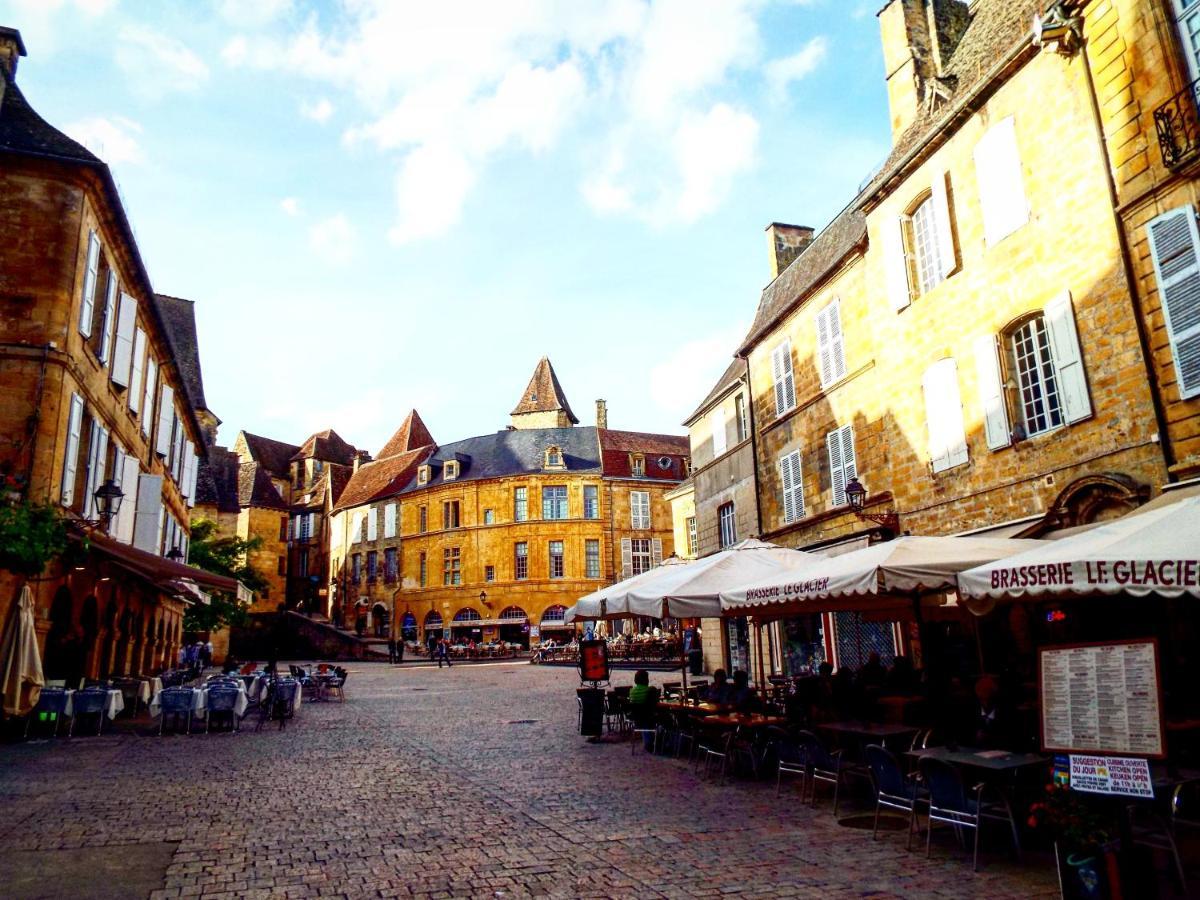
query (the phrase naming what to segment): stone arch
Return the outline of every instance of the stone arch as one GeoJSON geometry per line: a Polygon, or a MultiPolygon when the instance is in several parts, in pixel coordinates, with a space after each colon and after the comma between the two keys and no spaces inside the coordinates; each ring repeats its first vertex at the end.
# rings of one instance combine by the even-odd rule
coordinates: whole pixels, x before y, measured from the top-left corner
{"type": "Polygon", "coordinates": [[[102,650],[99,605],[97,599],[93,593],[85,598],[81,611],[80,618],[84,654],[85,674],[89,675],[98,674],[101,662],[102,650]]]}
{"type": "Polygon", "coordinates": [[[1073,481],[1060,491],[1041,522],[1022,536],[1035,537],[1057,530],[1111,520],[1127,514],[1142,505],[1149,496],[1149,488],[1120,473],[1103,473],[1083,476],[1073,481]]]}
{"type": "Polygon", "coordinates": [[[74,611],[74,602],[70,589],[63,584],[54,594],[49,612],[50,627],[47,633],[44,665],[46,677],[54,679],[64,679],[69,687],[76,687],[83,672],[83,647],[76,625],[74,611]]]}

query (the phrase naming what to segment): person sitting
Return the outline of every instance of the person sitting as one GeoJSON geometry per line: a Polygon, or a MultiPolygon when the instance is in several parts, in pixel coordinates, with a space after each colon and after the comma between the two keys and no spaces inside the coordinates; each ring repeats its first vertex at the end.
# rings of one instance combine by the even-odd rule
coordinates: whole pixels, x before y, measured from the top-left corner
{"type": "Polygon", "coordinates": [[[885,683],[887,672],[882,664],[879,653],[871,650],[867,662],[863,665],[858,674],[858,680],[861,687],[865,690],[878,689],[885,683]]]}
{"type": "Polygon", "coordinates": [[[976,682],[975,693],[978,703],[974,718],[974,731],[973,742],[976,746],[991,749],[1013,749],[1016,739],[1013,717],[1003,697],[998,682],[991,675],[983,675],[976,682]]]}
{"type": "Polygon", "coordinates": [[[635,728],[643,731],[643,741],[645,749],[653,750],[654,734],[649,731],[656,727],[656,708],[659,694],[657,689],[650,686],[648,670],[638,670],[634,677],[634,685],[630,690],[628,699],[630,716],[635,728]]]}
{"type": "Polygon", "coordinates": [[[743,713],[749,713],[758,711],[761,705],[756,691],[750,688],[748,674],[745,670],[739,670],[734,671],[732,687],[729,695],[730,701],[737,711],[743,713]]]}
{"type": "Polygon", "coordinates": [[[728,705],[731,701],[732,687],[729,683],[727,672],[723,669],[717,669],[713,674],[713,680],[706,690],[705,699],[710,702],[720,705],[728,705]]]}

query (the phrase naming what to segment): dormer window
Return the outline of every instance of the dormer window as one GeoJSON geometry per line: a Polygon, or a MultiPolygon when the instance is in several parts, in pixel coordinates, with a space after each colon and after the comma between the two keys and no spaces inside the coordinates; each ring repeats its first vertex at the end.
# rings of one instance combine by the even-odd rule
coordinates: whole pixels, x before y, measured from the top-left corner
{"type": "Polygon", "coordinates": [[[430,481],[431,473],[431,466],[427,464],[418,467],[417,474],[417,481],[418,485],[425,485],[430,481]]]}
{"type": "Polygon", "coordinates": [[[561,469],[565,468],[564,458],[561,449],[556,446],[551,446],[546,449],[544,455],[544,468],[549,469],[561,469]]]}
{"type": "Polygon", "coordinates": [[[443,480],[455,480],[459,475],[459,464],[457,460],[450,460],[445,463],[443,471],[443,480]]]}
{"type": "Polygon", "coordinates": [[[645,477],[645,460],[643,455],[639,454],[635,454],[630,456],[630,462],[631,472],[634,477],[645,477]]]}

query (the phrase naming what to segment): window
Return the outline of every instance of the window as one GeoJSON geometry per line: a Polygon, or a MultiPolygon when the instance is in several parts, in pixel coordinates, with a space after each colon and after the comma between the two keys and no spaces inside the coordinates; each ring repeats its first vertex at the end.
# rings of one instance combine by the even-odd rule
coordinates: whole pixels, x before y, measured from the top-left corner
{"type": "MultiPolygon", "coordinates": [[[[1186,205],[1167,212],[1151,221],[1147,228],[1161,306],[1175,366],[1181,400],[1200,395],[1200,240],[1194,207],[1186,205]]],[[[1190,41],[1189,46],[1194,58],[1200,29],[1200,2],[1189,4],[1188,20],[1190,41]]]]}
{"type": "Polygon", "coordinates": [[[1013,117],[1009,116],[991,126],[976,145],[973,152],[980,203],[986,242],[990,248],[1026,223],[1029,217],[1029,207],[1024,189],[1022,169],[1016,137],[1013,117]]]}
{"type": "Polygon", "coordinates": [[[312,535],[313,516],[312,512],[307,514],[300,514],[297,518],[296,523],[297,538],[302,541],[306,541],[310,539],[312,535]]]}
{"type": "Polygon", "coordinates": [[[772,364],[774,388],[775,410],[777,416],[781,416],[796,406],[794,378],[790,341],[786,340],[772,351],[772,364]]]}
{"type": "Polygon", "coordinates": [[[543,486],[542,491],[542,519],[549,520],[566,519],[568,515],[567,486],[543,486]]]}
{"type": "Polygon", "coordinates": [[[384,538],[394,538],[396,534],[397,508],[395,503],[390,503],[384,506],[384,538]]]}
{"type": "Polygon", "coordinates": [[[61,501],[64,506],[73,507],[75,500],[81,440],[83,432],[83,420],[85,409],[84,399],[79,395],[72,393],[68,418],[67,435],[61,489],[61,501]]]}
{"type": "MultiPolygon", "coordinates": [[[[112,382],[120,388],[129,387],[133,358],[137,312],[137,301],[128,294],[120,293],[110,368],[112,382]]],[[[116,276],[112,275],[110,285],[112,294],[116,294],[116,276]]]]}
{"type": "Polygon", "coordinates": [[[384,552],[385,559],[384,568],[384,581],[388,584],[394,584],[398,579],[398,553],[397,548],[386,548],[384,552]]]}
{"type": "Polygon", "coordinates": [[[718,529],[719,545],[721,549],[729,547],[736,543],[736,531],[734,503],[729,502],[720,506],[718,510],[718,529]]]}
{"type": "Polygon", "coordinates": [[[378,566],[377,551],[372,550],[367,552],[366,557],[367,583],[373,583],[377,580],[378,566]]]}
{"type": "Polygon", "coordinates": [[[427,585],[427,555],[424,551],[419,554],[419,584],[422,588],[427,585]]]}
{"type": "MultiPolygon", "coordinates": [[[[354,583],[359,583],[362,577],[361,564],[361,554],[353,554],[351,558],[352,567],[351,578],[354,583]]],[[[301,555],[303,559],[304,554],[301,555]]]]}
{"type": "Polygon", "coordinates": [[[583,485],[583,507],[585,519],[599,519],[598,485],[583,485]]]}
{"type": "Polygon", "coordinates": [[[817,314],[816,319],[818,357],[820,382],[823,387],[829,386],[844,378],[847,372],[844,351],[843,336],[840,318],[840,300],[834,300],[817,314]]]}
{"type": "Polygon", "coordinates": [[[495,582],[495,567],[492,565],[485,565],[485,581],[490,582],[495,582]]]}
{"type": "Polygon", "coordinates": [[[494,524],[494,511],[491,509],[485,509],[483,512],[483,524],[488,525],[494,524]]]}
{"type": "Polygon", "coordinates": [[[528,517],[527,498],[527,487],[516,487],[514,490],[514,502],[513,517],[515,522],[526,521],[528,517]]]}
{"type": "Polygon", "coordinates": [[[650,539],[631,539],[631,572],[635,575],[648,571],[652,568],[651,543],[650,539]]]}
{"type": "Polygon", "coordinates": [[[696,516],[687,517],[686,523],[687,529],[687,548],[689,557],[695,557],[696,555],[698,546],[696,516]]]}
{"type": "Polygon", "coordinates": [[[443,549],[443,585],[448,586],[456,586],[462,584],[460,548],[456,547],[443,549]]]}
{"type": "Polygon", "coordinates": [[[650,497],[649,492],[639,491],[630,491],[631,527],[635,529],[647,529],[651,527],[650,510],[650,497]]]}
{"type": "Polygon", "coordinates": [[[596,579],[600,578],[600,541],[597,539],[589,539],[585,541],[585,577],[591,579],[596,579]]]}
{"type": "Polygon", "coordinates": [[[417,485],[424,485],[429,482],[431,475],[431,467],[428,465],[422,465],[418,467],[417,476],[417,485]]]}
{"type": "Polygon", "coordinates": [[[956,363],[953,358],[944,358],[928,368],[923,377],[923,388],[926,410],[930,464],[932,471],[936,473],[966,463],[968,456],[956,363]]]}
{"type": "Polygon", "coordinates": [[[642,455],[638,454],[630,457],[631,472],[634,477],[644,477],[645,473],[645,461],[642,455]]]}
{"type": "Polygon", "coordinates": [[[564,559],[564,547],[562,541],[549,541],[548,554],[549,559],[548,570],[548,576],[552,579],[560,579],[564,577],[565,570],[564,559]]]}
{"type": "Polygon", "coordinates": [[[938,227],[935,216],[934,199],[931,195],[916,207],[910,218],[911,237],[910,245],[915,274],[915,280],[919,295],[927,293],[944,280],[943,267],[940,255],[938,227]]]}
{"type": "Polygon", "coordinates": [[[553,469],[561,469],[565,468],[565,464],[564,457],[560,448],[556,446],[551,446],[546,449],[544,453],[544,468],[553,469]]]}
{"type": "Polygon", "coordinates": [[[1031,436],[1059,427],[1063,422],[1063,413],[1044,320],[1039,316],[1031,319],[1010,333],[1009,338],[1014,372],[1017,379],[1018,405],[1027,435],[1031,436]]]}
{"type": "Polygon", "coordinates": [[[832,493],[832,507],[841,507],[847,503],[846,486],[856,475],[856,463],[853,432],[853,426],[847,425],[829,432],[826,437],[827,451],[829,459],[832,493]]]}
{"type": "Polygon", "coordinates": [[[443,502],[443,529],[452,529],[460,527],[460,502],[457,500],[443,502]]]}
{"type": "Polygon", "coordinates": [[[427,506],[423,505],[418,507],[418,533],[426,533],[428,529],[427,512],[427,506]]]}
{"type": "Polygon", "coordinates": [[[1196,0],[1172,0],[1178,27],[1185,54],[1191,80],[1200,79],[1200,2],[1196,0]]]}
{"type": "Polygon", "coordinates": [[[277,575],[282,576],[286,574],[286,556],[278,556],[277,561],[277,575]]]}
{"type": "Polygon", "coordinates": [[[449,460],[444,464],[443,473],[443,480],[446,481],[458,479],[459,471],[459,464],[457,460],[449,460]]]}
{"type": "Polygon", "coordinates": [[[309,574],[309,556],[307,550],[301,550],[298,556],[298,576],[305,579],[309,574]]]}
{"type": "Polygon", "coordinates": [[[909,306],[914,292],[919,295],[931,290],[952,273],[957,266],[948,199],[946,173],[936,173],[927,192],[906,213],[882,224],[880,237],[883,250],[887,295],[894,310],[898,312],[909,306]]]}
{"type": "Polygon", "coordinates": [[[280,542],[288,540],[289,520],[287,516],[280,517],[279,540],[280,542]]]}
{"type": "Polygon", "coordinates": [[[528,547],[527,542],[517,542],[514,546],[514,580],[525,580],[528,576],[528,547]]]}
{"type": "Polygon", "coordinates": [[[739,442],[744,441],[749,435],[749,431],[748,410],[744,394],[740,393],[735,396],[734,404],[735,410],[736,440],[739,442]]]}

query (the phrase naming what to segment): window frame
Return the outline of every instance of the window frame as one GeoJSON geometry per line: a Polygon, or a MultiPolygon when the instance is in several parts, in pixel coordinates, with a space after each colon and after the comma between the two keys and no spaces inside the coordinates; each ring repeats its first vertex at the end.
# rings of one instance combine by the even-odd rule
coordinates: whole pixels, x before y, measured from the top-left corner
{"type": "Polygon", "coordinates": [[[638,530],[649,530],[652,526],[650,491],[630,490],[630,506],[631,528],[638,530]],[[640,512],[638,506],[642,507],[640,512]]]}
{"type": "Polygon", "coordinates": [[[737,542],[736,523],[736,509],[734,501],[728,501],[718,507],[717,513],[718,519],[718,535],[719,549],[726,549],[737,542]]]}
{"type": "Polygon", "coordinates": [[[600,539],[585,539],[585,578],[592,579],[599,579],[601,576],[601,562],[600,539]]]}
{"type": "Polygon", "coordinates": [[[514,581],[528,580],[528,541],[519,541],[514,543],[514,581]]]}
{"type": "Polygon", "coordinates": [[[1041,311],[1024,317],[1004,331],[1005,356],[1015,387],[1013,406],[1018,414],[1017,418],[1027,438],[1050,433],[1063,427],[1067,422],[1048,326],[1041,311]],[[1044,424],[1035,425],[1033,419],[1044,419],[1044,424]],[[1041,411],[1031,411],[1031,407],[1042,406],[1041,411]],[[1026,347],[1017,346],[1021,341],[1026,347]]]}
{"type": "Polygon", "coordinates": [[[631,554],[631,571],[634,576],[650,570],[653,566],[652,543],[651,538],[631,538],[630,550],[631,554]],[[639,568],[639,561],[643,564],[639,568]]]}
{"type": "Polygon", "coordinates": [[[443,547],[443,586],[462,586],[462,564],[461,547],[443,547]]]}
{"type": "Polygon", "coordinates": [[[528,521],[528,486],[515,486],[513,490],[513,522],[519,522],[528,521]]]}
{"type": "Polygon", "coordinates": [[[550,580],[561,580],[565,578],[565,542],[561,540],[550,540],[547,545],[548,557],[547,575],[550,580]]]}
{"type": "Polygon", "coordinates": [[[569,493],[566,485],[543,485],[541,489],[542,521],[556,521],[569,519],[569,493]]]}
{"type": "Polygon", "coordinates": [[[585,484],[583,487],[583,519],[594,520],[600,519],[600,510],[598,485],[592,484],[585,484]]]}

